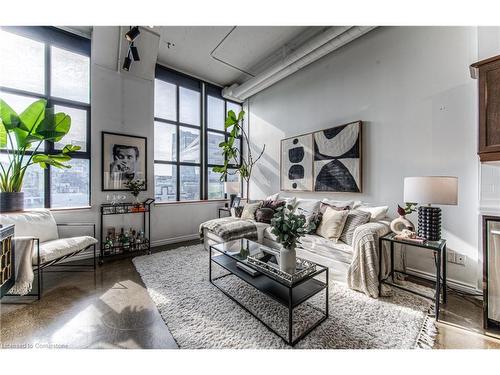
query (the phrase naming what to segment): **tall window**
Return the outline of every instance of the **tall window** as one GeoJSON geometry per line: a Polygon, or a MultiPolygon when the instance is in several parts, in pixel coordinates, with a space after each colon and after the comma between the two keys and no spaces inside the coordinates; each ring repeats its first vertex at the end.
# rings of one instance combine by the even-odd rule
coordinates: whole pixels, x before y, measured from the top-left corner
{"type": "MultiPolygon", "coordinates": [[[[81,150],[72,154],[71,168],[61,170],[50,166],[45,170],[36,165],[29,167],[24,179],[23,190],[25,194],[25,208],[63,208],[88,206],[90,202],[90,40],[67,33],[51,27],[1,27],[0,32],[0,97],[8,103],[17,113],[21,113],[28,105],[41,98],[46,99],[49,107],[54,107],[56,112],[65,112],[71,116],[71,129],[61,142],[45,142],[41,148],[48,152],[55,152],[67,144],[80,145],[81,150]]],[[[6,163],[8,159],[6,149],[0,149],[0,162],[6,163]]]]}
{"type": "Polygon", "coordinates": [[[202,196],[201,179],[202,147],[201,136],[202,131],[201,126],[201,97],[202,87],[199,81],[162,69],[157,68],[155,84],[155,143],[154,147],[155,171],[155,197],[159,201],[200,200],[202,196]]]}
{"type": "MultiPolygon", "coordinates": [[[[227,141],[228,133],[225,129],[225,119],[229,111],[232,110],[238,115],[242,108],[240,104],[234,103],[223,99],[221,95],[221,89],[207,84],[206,87],[206,120],[206,138],[207,160],[206,166],[207,174],[207,199],[221,199],[225,198],[224,183],[222,182],[220,173],[212,172],[213,166],[219,166],[224,164],[224,158],[219,145],[222,141],[227,141]]],[[[232,164],[233,168],[227,177],[227,181],[239,181],[239,176],[234,168],[240,167],[241,159],[241,155],[238,164],[232,164]]],[[[237,142],[238,149],[241,150],[241,136],[237,142]]]]}
{"type": "MultiPolygon", "coordinates": [[[[224,198],[224,187],[219,174],[212,172],[211,167],[223,164],[223,158],[219,143],[228,138],[224,127],[225,115],[231,109],[238,113],[241,109],[241,105],[224,100],[220,94],[220,89],[193,78],[157,65],[156,71],[155,90],[155,130],[154,143],[155,197],[158,202],[177,201],[187,201],[224,198]],[[205,108],[205,113],[202,117],[202,108],[205,108]]],[[[229,178],[237,180],[237,175],[229,178]]]]}

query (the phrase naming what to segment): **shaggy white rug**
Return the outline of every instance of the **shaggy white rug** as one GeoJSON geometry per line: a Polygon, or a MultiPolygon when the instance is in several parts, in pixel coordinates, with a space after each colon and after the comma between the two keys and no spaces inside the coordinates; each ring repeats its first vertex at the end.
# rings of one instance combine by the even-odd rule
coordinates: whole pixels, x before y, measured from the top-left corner
{"type": "MultiPolygon", "coordinates": [[[[285,343],[250,314],[237,305],[208,281],[208,254],[200,244],[134,258],[133,261],[145,284],[148,291],[180,348],[261,348],[290,348],[285,343]]],[[[433,320],[427,315],[431,305],[427,300],[394,288],[391,297],[374,299],[352,290],[341,284],[330,281],[329,290],[329,318],[305,337],[294,347],[305,349],[331,349],[335,348],[352,349],[381,348],[406,349],[418,347],[433,347],[436,332],[433,320]]],[[[233,275],[216,282],[280,333],[285,334],[287,327],[287,310],[233,275]]],[[[294,310],[294,337],[312,324],[319,316],[314,306],[324,309],[325,296],[322,292],[294,310]]],[[[226,272],[213,263],[213,276],[226,272]]]]}

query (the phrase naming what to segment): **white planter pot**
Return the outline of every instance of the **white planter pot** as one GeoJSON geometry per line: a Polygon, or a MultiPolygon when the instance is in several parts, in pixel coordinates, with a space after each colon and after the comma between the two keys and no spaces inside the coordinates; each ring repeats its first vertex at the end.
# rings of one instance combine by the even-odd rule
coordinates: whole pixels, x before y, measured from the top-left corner
{"type": "Polygon", "coordinates": [[[287,273],[292,274],[295,272],[296,268],[296,252],[295,248],[288,249],[284,248],[281,248],[280,253],[280,261],[279,259],[280,270],[287,273]]]}

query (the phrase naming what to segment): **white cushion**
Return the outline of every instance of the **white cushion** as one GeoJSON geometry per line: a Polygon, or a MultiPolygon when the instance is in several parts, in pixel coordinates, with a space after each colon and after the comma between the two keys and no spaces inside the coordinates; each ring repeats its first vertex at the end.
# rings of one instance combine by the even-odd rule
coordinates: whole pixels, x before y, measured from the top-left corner
{"type": "Polygon", "coordinates": [[[356,209],[366,212],[369,212],[371,215],[371,221],[377,221],[382,219],[386,217],[388,209],[388,206],[371,207],[365,206],[361,206],[356,209]]]}
{"type": "Polygon", "coordinates": [[[278,200],[279,194],[280,193],[276,193],[274,194],[273,194],[265,198],[267,199],[264,200],[273,201],[278,200]]]}
{"type": "Polygon", "coordinates": [[[255,214],[258,208],[260,208],[262,204],[262,201],[260,201],[256,203],[246,203],[244,207],[241,215],[241,219],[244,220],[255,220],[255,214]]]}
{"type": "Polygon", "coordinates": [[[354,201],[351,200],[349,201],[333,200],[324,198],[321,202],[325,203],[332,206],[339,207],[339,208],[348,207],[353,208],[354,204],[354,201]]]}
{"type": "MultiPolygon", "coordinates": [[[[41,243],[40,244],[40,258],[42,264],[61,257],[65,255],[73,253],[79,250],[82,250],[92,245],[98,243],[96,239],[90,236],[78,236],[80,237],[75,237],[60,239],[53,240],[41,243]]],[[[35,266],[37,263],[37,255],[36,250],[33,253],[32,262],[35,266]]]]}
{"type": "Polygon", "coordinates": [[[294,207],[295,207],[296,203],[296,197],[289,197],[283,196],[280,194],[279,193],[278,200],[284,200],[285,202],[285,207],[287,207],[290,205],[294,207]]]}
{"type": "Polygon", "coordinates": [[[323,237],[337,242],[337,241],[341,234],[347,218],[349,211],[347,210],[338,211],[328,206],[323,214],[322,219],[317,229],[316,233],[323,237]]]}
{"type": "Polygon", "coordinates": [[[0,215],[0,224],[6,225],[11,224],[15,224],[15,237],[32,237],[39,238],[40,242],[44,242],[58,239],[58,234],[56,222],[50,211],[46,209],[39,210],[35,210],[22,212],[6,213],[0,215]]]}
{"type": "Polygon", "coordinates": [[[318,212],[320,208],[320,201],[315,199],[306,199],[298,198],[296,201],[295,207],[294,211],[297,213],[300,209],[309,213],[318,212]]]}

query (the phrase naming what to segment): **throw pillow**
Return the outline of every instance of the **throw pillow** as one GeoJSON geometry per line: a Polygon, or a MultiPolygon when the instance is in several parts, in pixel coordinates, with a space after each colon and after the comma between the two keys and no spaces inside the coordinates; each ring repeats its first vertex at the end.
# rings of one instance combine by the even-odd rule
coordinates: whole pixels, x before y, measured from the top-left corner
{"type": "Polygon", "coordinates": [[[355,202],[352,200],[346,201],[336,200],[326,199],[326,198],[321,201],[321,202],[328,205],[338,207],[353,207],[353,206],[355,202]]]}
{"type": "Polygon", "coordinates": [[[317,211],[319,211],[320,205],[320,201],[315,199],[305,199],[299,198],[296,200],[295,211],[296,212],[298,212],[300,208],[301,209],[311,213],[317,211]]]}
{"type": "Polygon", "coordinates": [[[356,209],[366,212],[369,212],[371,215],[371,221],[375,221],[383,219],[387,215],[388,207],[388,206],[371,207],[365,206],[361,206],[356,209]]]}
{"type": "Polygon", "coordinates": [[[265,207],[263,208],[258,208],[255,213],[255,218],[257,222],[261,222],[270,224],[275,212],[274,210],[270,208],[265,207]]]}
{"type": "Polygon", "coordinates": [[[306,220],[305,226],[308,227],[313,223],[314,225],[313,229],[311,229],[308,233],[308,234],[312,234],[316,233],[316,231],[321,221],[322,217],[322,213],[318,211],[309,212],[301,208],[299,208],[297,212],[305,216],[306,220]]]}
{"type": "Polygon", "coordinates": [[[355,229],[359,226],[367,223],[370,221],[371,213],[358,210],[351,210],[348,214],[342,233],[339,240],[349,245],[352,245],[353,237],[355,229]]]}
{"type": "Polygon", "coordinates": [[[261,206],[262,205],[262,201],[260,201],[256,203],[246,203],[244,207],[241,215],[241,219],[246,220],[255,220],[255,213],[261,206]]]}
{"type": "Polygon", "coordinates": [[[349,210],[351,208],[348,206],[340,206],[340,207],[333,205],[329,203],[321,202],[320,209],[320,211],[323,215],[328,207],[333,209],[339,211],[349,210]]]}
{"type": "Polygon", "coordinates": [[[349,211],[345,210],[339,211],[331,207],[327,207],[322,217],[322,219],[316,231],[317,234],[327,239],[333,240],[336,243],[341,234],[347,218],[349,211]]]}
{"type": "Polygon", "coordinates": [[[243,206],[239,206],[237,207],[233,207],[230,209],[231,215],[231,216],[236,218],[240,218],[244,207],[243,206]]]}
{"type": "Polygon", "coordinates": [[[264,200],[274,201],[278,200],[279,196],[279,193],[275,193],[275,194],[269,196],[264,200]]]}
{"type": "Polygon", "coordinates": [[[296,198],[294,197],[284,197],[280,196],[280,200],[284,200],[285,202],[285,207],[288,207],[290,205],[294,207],[295,207],[296,203],[296,198]]]}
{"type": "Polygon", "coordinates": [[[263,203],[261,207],[262,208],[269,208],[273,210],[274,211],[278,208],[285,205],[285,201],[283,200],[268,200],[266,199],[263,203]]]}

